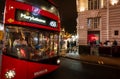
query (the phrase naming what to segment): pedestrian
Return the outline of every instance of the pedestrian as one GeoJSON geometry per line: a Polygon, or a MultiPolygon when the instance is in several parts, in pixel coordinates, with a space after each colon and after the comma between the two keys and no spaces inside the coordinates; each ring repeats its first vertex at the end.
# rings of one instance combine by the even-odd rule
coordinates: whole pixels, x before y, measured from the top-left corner
{"type": "Polygon", "coordinates": [[[117,46],[118,44],[116,40],[113,41],[113,46],[117,46]]]}
{"type": "Polygon", "coordinates": [[[67,53],[69,53],[70,46],[70,42],[68,40],[67,42],[67,53]]]}
{"type": "Polygon", "coordinates": [[[73,51],[74,45],[74,41],[71,41],[71,54],[73,51]]]}
{"type": "Polygon", "coordinates": [[[77,51],[76,42],[75,40],[74,43],[73,50],[75,54],[77,51]]]}
{"type": "Polygon", "coordinates": [[[20,44],[23,45],[27,46],[27,40],[26,42],[25,38],[21,37],[23,38],[20,38],[20,44]]]}

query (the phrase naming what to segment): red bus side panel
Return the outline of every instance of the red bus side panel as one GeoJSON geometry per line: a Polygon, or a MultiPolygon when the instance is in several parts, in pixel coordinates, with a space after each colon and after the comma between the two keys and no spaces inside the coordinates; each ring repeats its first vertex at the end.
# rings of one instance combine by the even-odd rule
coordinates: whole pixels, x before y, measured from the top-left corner
{"type": "Polygon", "coordinates": [[[6,72],[10,70],[11,70],[15,71],[15,75],[16,74],[14,79],[27,79],[27,75],[26,77],[27,73],[27,70],[26,72],[27,65],[26,61],[21,60],[7,56],[3,55],[2,58],[2,68],[1,79],[6,79],[5,76],[6,72]]]}
{"type": "Polygon", "coordinates": [[[54,65],[44,64],[31,62],[23,60],[18,59],[3,55],[2,64],[2,70],[1,79],[6,79],[5,76],[6,72],[10,70],[14,70],[15,71],[15,75],[14,79],[32,79],[36,77],[41,76],[41,75],[49,73],[55,70],[60,66],[58,65],[54,65]]]}
{"type": "Polygon", "coordinates": [[[30,62],[29,64],[28,71],[28,75],[29,73],[28,79],[34,78],[40,76],[51,72],[55,70],[60,66],[56,65],[52,65],[46,64],[34,63],[30,62]]]}

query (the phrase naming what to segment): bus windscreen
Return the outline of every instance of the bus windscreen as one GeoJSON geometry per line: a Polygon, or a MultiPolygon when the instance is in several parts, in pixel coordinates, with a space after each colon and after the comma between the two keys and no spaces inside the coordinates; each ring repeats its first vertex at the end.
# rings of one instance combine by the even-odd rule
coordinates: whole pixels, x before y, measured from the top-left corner
{"type": "Polygon", "coordinates": [[[57,33],[47,31],[43,31],[41,30],[21,27],[11,26],[7,26],[6,31],[6,38],[9,38],[7,39],[6,40],[6,50],[5,54],[11,56],[16,57],[20,59],[25,59],[35,61],[39,61],[43,59],[45,59],[51,57],[57,56],[58,50],[58,42],[59,34],[57,33]]]}

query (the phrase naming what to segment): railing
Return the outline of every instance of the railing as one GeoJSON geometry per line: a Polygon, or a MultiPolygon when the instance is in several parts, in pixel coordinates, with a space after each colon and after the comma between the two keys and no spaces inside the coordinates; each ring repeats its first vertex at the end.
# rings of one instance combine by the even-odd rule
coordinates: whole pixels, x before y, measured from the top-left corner
{"type": "Polygon", "coordinates": [[[120,57],[120,46],[96,46],[92,47],[94,46],[80,45],[79,48],[79,54],[93,55],[102,56],[107,56],[116,57],[120,57]]]}

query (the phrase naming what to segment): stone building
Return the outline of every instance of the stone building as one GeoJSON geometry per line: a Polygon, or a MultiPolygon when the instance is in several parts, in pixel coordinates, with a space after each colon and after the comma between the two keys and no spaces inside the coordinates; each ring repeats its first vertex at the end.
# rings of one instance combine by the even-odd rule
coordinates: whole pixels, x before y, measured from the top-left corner
{"type": "Polygon", "coordinates": [[[113,42],[111,41],[117,40],[119,45],[120,43],[120,0],[76,0],[77,10],[78,14],[77,21],[77,27],[78,41],[79,45],[87,45],[89,41],[97,40],[95,41],[99,42],[103,42],[102,43],[106,41],[107,40],[113,42]]]}

